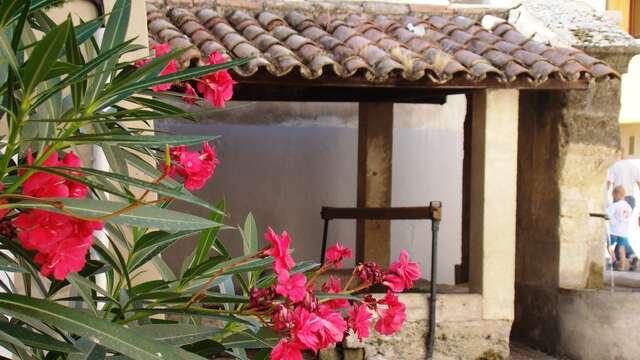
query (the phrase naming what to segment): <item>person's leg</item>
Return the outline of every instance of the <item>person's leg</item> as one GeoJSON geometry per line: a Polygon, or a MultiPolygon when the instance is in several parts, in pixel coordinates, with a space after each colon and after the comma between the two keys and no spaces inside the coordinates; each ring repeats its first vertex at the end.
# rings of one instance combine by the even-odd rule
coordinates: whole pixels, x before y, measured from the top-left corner
{"type": "Polygon", "coordinates": [[[623,271],[626,261],[626,254],[624,244],[622,244],[622,238],[615,235],[610,236],[612,246],[614,246],[615,261],[613,264],[614,270],[619,271],[623,271]]]}
{"type": "Polygon", "coordinates": [[[638,262],[638,258],[637,258],[633,249],[630,245],[629,241],[627,237],[623,237],[619,240],[618,244],[623,247],[625,252],[626,258],[628,260],[629,264],[629,269],[633,271],[635,271],[637,267],[638,262]]]}

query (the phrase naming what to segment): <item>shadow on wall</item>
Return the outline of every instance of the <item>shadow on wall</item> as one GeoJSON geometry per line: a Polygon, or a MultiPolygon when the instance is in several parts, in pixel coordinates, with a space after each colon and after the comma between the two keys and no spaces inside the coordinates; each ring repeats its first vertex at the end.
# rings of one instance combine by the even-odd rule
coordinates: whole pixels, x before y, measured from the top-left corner
{"type": "MultiPolygon", "coordinates": [[[[319,260],[322,233],[321,206],[356,206],[357,131],[358,105],[354,103],[308,103],[262,102],[258,103],[230,103],[228,109],[195,123],[172,121],[156,122],[157,129],[178,134],[215,134],[221,136],[216,145],[221,162],[213,179],[197,195],[212,202],[226,197],[228,215],[225,224],[240,225],[250,210],[254,215],[260,232],[270,225],[277,231],[287,230],[292,237],[296,260],[319,260]]],[[[444,201],[444,219],[441,229],[439,273],[441,283],[454,283],[454,265],[461,261],[461,216],[463,127],[466,105],[464,95],[450,96],[446,105],[423,105],[397,104],[394,109],[395,120],[392,189],[393,206],[426,205],[431,199],[444,201]]],[[[392,258],[396,258],[402,249],[408,249],[427,275],[430,255],[430,234],[428,222],[404,221],[392,223],[392,258]]],[[[355,248],[355,223],[350,221],[336,221],[330,228],[329,240],[355,248]]],[[[173,269],[178,269],[183,259],[192,250],[195,240],[186,240],[167,253],[167,260],[173,269]]],[[[223,240],[236,255],[242,248],[238,233],[228,232],[222,234],[223,240]]],[[[204,211],[195,208],[190,210],[205,216],[204,211]]],[[[183,210],[187,205],[175,204],[183,210]]]]}

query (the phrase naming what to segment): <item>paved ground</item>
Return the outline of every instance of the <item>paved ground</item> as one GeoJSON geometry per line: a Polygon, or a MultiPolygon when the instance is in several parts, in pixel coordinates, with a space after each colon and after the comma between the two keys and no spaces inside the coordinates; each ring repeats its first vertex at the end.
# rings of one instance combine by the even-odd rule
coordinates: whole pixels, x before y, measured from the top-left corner
{"type": "MultiPolygon", "coordinates": [[[[634,271],[633,272],[629,271],[624,272],[616,271],[614,273],[614,282],[616,290],[617,289],[623,288],[632,289],[629,291],[640,290],[640,272],[634,271]]],[[[606,271],[604,277],[605,286],[611,287],[611,271],[606,271]]]]}
{"type": "Polygon", "coordinates": [[[514,360],[561,360],[550,356],[541,352],[536,351],[528,347],[521,344],[515,343],[511,343],[511,359],[514,360]]]}

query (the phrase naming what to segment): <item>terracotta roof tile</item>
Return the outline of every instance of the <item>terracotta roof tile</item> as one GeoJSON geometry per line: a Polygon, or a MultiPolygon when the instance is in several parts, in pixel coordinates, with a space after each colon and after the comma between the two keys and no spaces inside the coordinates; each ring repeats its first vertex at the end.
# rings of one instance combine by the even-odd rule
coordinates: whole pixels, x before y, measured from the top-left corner
{"type": "Polygon", "coordinates": [[[597,78],[619,77],[617,73],[603,62],[577,49],[568,47],[551,47],[536,41],[520,33],[509,23],[501,22],[492,29],[483,28],[476,20],[462,16],[449,16],[445,10],[433,15],[417,11],[412,14],[404,10],[415,8],[405,5],[390,9],[380,4],[375,9],[387,9],[386,15],[371,15],[371,6],[365,8],[350,4],[343,12],[333,9],[342,5],[315,3],[298,6],[294,3],[268,4],[253,0],[195,1],[193,7],[176,0],[165,0],[162,6],[153,1],[146,4],[150,44],[167,43],[174,48],[190,48],[179,58],[182,66],[203,64],[210,53],[217,51],[228,57],[254,57],[249,63],[235,70],[241,76],[251,76],[262,69],[275,76],[282,76],[294,72],[307,79],[316,79],[328,73],[343,78],[362,76],[373,82],[382,82],[394,78],[413,80],[426,78],[435,83],[443,84],[455,77],[462,77],[471,82],[490,78],[502,83],[525,79],[536,85],[551,79],[570,81],[597,78]]]}

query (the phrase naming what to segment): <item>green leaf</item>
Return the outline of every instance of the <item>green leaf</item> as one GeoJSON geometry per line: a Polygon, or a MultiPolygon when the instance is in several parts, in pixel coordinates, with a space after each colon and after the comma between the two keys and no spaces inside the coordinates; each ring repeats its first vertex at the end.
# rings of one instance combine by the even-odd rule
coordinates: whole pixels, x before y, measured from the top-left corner
{"type": "Polygon", "coordinates": [[[69,34],[72,25],[70,19],[67,20],[46,34],[37,44],[30,55],[28,60],[22,70],[21,74],[24,84],[24,94],[31,94],[36,85],[45,79],[51,68],[57,59],[60,51],[63,47],[69,34]]]}
{"type": "Polygon", "coordinates": [[[175,346],[180,346],[195,343],[199,341],[211,338],[214,335],[220,333],[221,329],[208,326],[201,326],[185,324],[152,324],[136,327],[134,330],[146,336],[165,343],[175,346]]]}
{"type": "Polygon", "coordinates": [[[44,300],[13,294],[0,294],[0,308],[5,314],[19,318],[23,316],[32,317],[71,333],[89,338],[103,346],[136,360],[182,360],[186,357],[202,359],[202,358],[181,350],[153,340],[135,331],[105,320],[88,316],[83,311],[69,308],[44,300]]]}
{"type": "Polygon", "coordinates": [[[250,212],[247,216],[243,229],[243,245],[244,255],[252,255],[258,253],[258,242],[257,229],[254,217],[250,212]]]}
{"type": "MultiPolygon", "coordinates": [[[[70,36],[67,38],[66,47],[66,57],[68,62],[76,65],[81,66],[85,64],[84,58],[80,50],[77,38],[76,30],[72,28],[70,36]]],[[[71,94],[73,105],[74,111],[79,111],[86,88],[86,81],[71,84],[71,94]]]]}
{"type": "Polygon", "coordinates": [[[94,188],[99,188],[104,191],[123,197],[129,197],[121,192],[115,192],[111,189],[102,186],[94,182],[88,181],[84,176],[74,176],[69,172],[80,172],[86,176],[91,175],[97,178],[103,178],[112,180],[117,183],[131,185],[141,189],[151,191],[163,196],[169,197],[197,205],[214,211],[218,211],[216,207],[201,199],[195,196],[186,190],[183,189],[177,190],[169,188],[163,185],[137,179],[114,172],[109,172],[87,168],[57,167],[46,167],[26,166],[21,168],[25,169],[29,168],[57,175],[78,182],[87,184],[94,188]]]}
{"type": "Polygon", "coordinates": [[[136,82],[120,88],[119,89],[108,94],[109,98],[102,101],[105,104],[110,104],[118,101],[132,94],[136,91],[152,87],[153,86],[168,83],[178,82],[188,80],[219,71],[243,65],[249,62],[251,59],[236,59],[231,61],[219,64],[202,66],[194,68],[190,68],[182,71],[166,75],[143,81],[136,82]]]}
{"type": "MultiPolygon", "coordinates": [[[[216,241],[219,241],[217,237],[221,226],[216,226],[203,231],[197,244],[190,264],[187,268],[191,268],[201,263],[209,257],[209,251],[216,241]]],[[[208,218],[213,221],[221,224],[224,218],[225,206],[225,201],[221,200],[216,205],[217,210],[210,213],[208,218]]],[[[216,250],[225,257],[229,257],[229,254],[223,246],[219,246],[216,250]]]]}
{"type": "Polygon", "coordinates": [[[79,340],[76,345],[82,349],[82,353],[74,353],[69,355],[68,360],[101,360],[105,359],[106,355],[106,349],[102,346],[96,343],[90,341],[85,338],[79,340]]]}
{"type": "Polygon", "coordinates": [[[16,263],[15,261],[1,257],[0,258],[0,271],[14,272],[18,272],[27,273],[28,271],[16,263]]]}
{"type": "MultiPolygon", "coordinates": [[[[113,223],[130,225],[174,231],[187,230],[198,230],[207,228],[218,225],[212,221],[191,215],[153,206],[144,206],[135,208],[113,217],[109,218],[108,221],[113,223]]],[[[116,212],[125,210],[130,204],[102,200],[65,198],[63,199],[46,199],[49,200],[59,202],[63,204],[65,209],[77,215],[87,218],[98,218],[114,214],[116,212]]],[[[33,208],[40,209],[62,213],[58,208],[50,204],[32,200],[11,204],[11,207],[24,208],[33,208]]]]}
{"type": "Polygon", "coordinates": [[[18,0],[3,0],[0,4],[0,27],[2,27],[13,19],[17,18],[17,14],[19,14],[24,5],[24,1],[18,0]]]}
{"type": "Polygon", "coordinates": [[[131,254],[128,264],[129,271],[133,271],[172,245],[177,241],[183,238],[191,235],[195,233],[195,231],[181,231],[174,233],[169,233],[162,231],[157,231],[146,234],[137,241],[131,254]]]}
{"type": "Polygon", "coordinates": [[[159,146],[164,147],[165,144],[172,146],[181,145],[192,145],[216,139],[218,136],[203,135],[185,136],[187,135],[173,136],[141,135],[117,134],[86,134],[62,138],[42,138],[28,139],[31,140],[42,141],[61,142],[77,144],[92,144],[113,143],[121,145],[159,146]]]}
{"type": "Polygon", "coordinates": [[[63,89],[72,84],[86,80],[88,74],[106,61],[112,56],[119,54],[126,49],[132,41],[131,40],[124,43],[120,44],[106,52],[100,54],[89,61],[77,71],[61,80],[61,81],[57,83],[51,88],[45,91],[43,91],[33,103],[32,106],[36,107],[44,102],[49,98],[60,92],[63,89]]]}
{"type": "MultiPolygon", "coordinates": [[[[114,5],[108,19],[100,46],[100,52],[101,54],[116,47],[119,44],[124,42],[128,26],[130,16],[131,4],[131,0],[117,0],[114,5]]],[[[84,105],[88,107],[94,102],[108,80],[118,60],[118,55],[112,55],[95,70],[95,77],[91,79],[85,99],[84,105]]]]}
{"type": "Polygon", "coordinates": [[[241,333],[231,335],[223,340],[222,343],[225,347],[232,348],[252,349],[267,348],[271,348],[275,346],[279,340],[279,337],[269,329],[263,328],[256,334],[250,331],[245,331],[241,333]]]}
{"type": "Polygon", "coordinates": [[[183,118],[191,120],[195,120],[191,112],[186,112],[179,108],[169,104],[165,102],[154,99],[142,97],[132,96],[128,98],[127,97],[127,101],[134,103],[159,112],[165,114],[183,118]]]}
{"type": "Polygon", "coordinates": [[[13,50],[10,43],[5,34],[0,27],[0,58],[7,62],[11,68],[16,76],[18,81],[20,82],[22,81],[19,75],[19,66],[13,50]]]}
{"type": "Polygon", "coordinates": [[[68,276],[67,279],[70,284],[78,291],[78,293],[91,310],[94,316],[98,317],[98,312],[96,303],[94,299],[90,288],[84,283],[77,281],[79,277],[77,276],[68,276]]]}
{"type": "Polygon", "coordinates": [[[68,343],[62,342],[44,334],[37,333],[22,326],[15,324],[11,324],[0,320],[0,332],[2,332],[20,340],[24,344],[31,347],[39,349],[62,352],[64,353],[77,352],[78,350],[68,343]]]}

